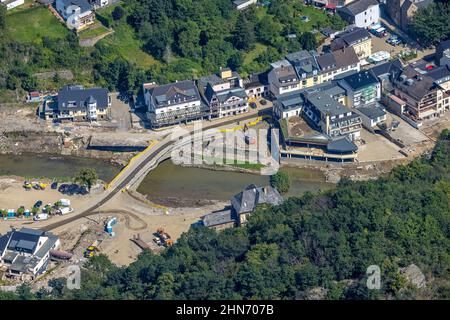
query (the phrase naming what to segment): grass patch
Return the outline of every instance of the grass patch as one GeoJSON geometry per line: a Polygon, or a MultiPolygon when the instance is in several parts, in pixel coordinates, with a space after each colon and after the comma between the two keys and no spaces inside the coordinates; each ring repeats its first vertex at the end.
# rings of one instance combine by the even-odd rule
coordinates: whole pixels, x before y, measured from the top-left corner
{"type": "Polygon", "coordinates": [[[79,39],[83,40],[97,37],[106,33],[109,32],[109,29],[104,26],[100,23],[95,23],[97,24],[93,25],[89,28],[80,32],[78,35],[79,39]]]}
{"type": "Polygon", "coordinates": [[[19,42],[26,43],[33,43],[41,41],[42,37],[59,38],[64,38],[71,32],[57,20],[46,7],[40,6],[18,11],[14,13],[7,15],[6,20],[7,31],[12,38],[19,42]]]}
{"type": "Polygon", "coordinates": [[[115,32],[111,35],[102,40],[98,43],[106,44],[115,54],[120,56],[129,61],[135,63],[139,66],[143,68],[147,68],[155,64],[159,63],[156,59],[142,50],[141,47],[142,44],[140,40],[136,38],[134,32],[131,27],[124,22],[120,22],[112,26],[115,32]]]}
{"type": "Polygon", "coordinates": [[[260,55],[267,50],[267,46],[263,44],[259,43],[256,43],[254,49],[249,52],[245,55],[244,62],[244,66],[250,64],[260,55]]]}

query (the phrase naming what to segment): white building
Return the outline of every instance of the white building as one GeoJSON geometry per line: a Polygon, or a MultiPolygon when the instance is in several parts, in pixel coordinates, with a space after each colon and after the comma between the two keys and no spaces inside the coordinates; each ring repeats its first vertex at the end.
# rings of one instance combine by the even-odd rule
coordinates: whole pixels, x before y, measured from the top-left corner
{"type": "Polygon", "coordinates": [[[257,0],[235,0],[233,2],[237,10],[243,10],[251,6],[256,4],[257,2],[257,0]]]}
{"type": "Polygon", "coordinates": [[[210,116],[209,107],[203,104],[197,87],[193,81],[186,80],[169,84],[158,86],[154,83],[147,83],[143,84],[143,91],[146,107],[147,105],[147,117],[151,123],[152,127],[159,127],[173,125],[200,119],[210,116]]]}
{"type": "Polygon", "coordinates": [[[228,68],[222,68],[220,73],[200,78],[198,82],[199,90],[210,110],[211,116],[212,118],[219,117],[231,116],[247,112],[248,110],[247,95],[244,88],[243,80],[238,73],[228,68]]]}
{"type": "Polygon", "coordinates": [[[272,70],[268,74],[269,90],[274,97],[301,89],[300,81],[294,68],[288,60],[282,60],[271,64],[272,70]]]}
{"type": "Polygon", "coordinates": [[[23,4],[24,4],[24,0],[0,0],[1,4],[5,6],[7,10],[10,10],[19,6],[23,4]]]}
{"type": "Polygon", "coordinates": [[[23,228],[18,231],[14,229],[6,234],[0,237],[0,267],[6,271],[6,276],[15,278],[19,277],[23,278],[28,277],[32,279],[45,272],[49,262],[50,256],[50,251],[56,249],[60,246],[60,242],[59,238],[51,233],[27,228],[23,228]]]}
{"type": "Polygon", "coordinates": [[[380,15],[379,2],[376,0],[358,0],[338,9],[338,12],[341,17],[349,23],[361,28],[366,28],[370,26],[379,22],[380,15]]]}
{"type": "Polygon", "coordinates": [[[56,0],[55,5],[58,12],[66,22],[67,27],[70,29],[80,30],[87,26],[95,21],[95,16],[92,5],[85,0],[56,0]]]}

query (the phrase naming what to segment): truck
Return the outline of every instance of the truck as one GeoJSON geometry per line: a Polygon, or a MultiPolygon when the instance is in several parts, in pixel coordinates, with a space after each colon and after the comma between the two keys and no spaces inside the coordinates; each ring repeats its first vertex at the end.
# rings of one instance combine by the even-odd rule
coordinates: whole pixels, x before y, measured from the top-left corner
{"type": "Polygon", "coordinates": [[[48,214],[44,213],[40,213],[40,214],[35,215],[33,219],[35,220],[33,221],[37,221],[46,220],[48,219],[48,214]]]}

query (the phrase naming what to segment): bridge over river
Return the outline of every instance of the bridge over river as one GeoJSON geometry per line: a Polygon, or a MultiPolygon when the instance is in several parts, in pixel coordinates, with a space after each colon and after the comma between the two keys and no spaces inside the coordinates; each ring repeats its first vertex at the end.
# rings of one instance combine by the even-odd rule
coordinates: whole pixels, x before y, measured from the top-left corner
{"type": "MultiPolygon", "coordinates": [[[[121,192],[123,188],[137,186],[144,177],[162,161],[170,157],[171,152],[176,142],[171,139],[170,134],[162,140],[151,144],[142,152],[131,161],[108,185],[103,192],[96,197],[88,201],[78,208],[78,212],[63,219],[43,227],[42,230],[47,231],[60,227],[81,218],[91,215],[102,206],[113,198],[117,193],[121,192]]],[[[245,115],[238,118],[228,119],[208,125],[203,127],[203,130],[218,128],[240,122],[256,118],[256,117],[271,114],[271,107],[267,107],[259,110],[257,114],[255,113],[245,115]]],[[[177,146],[183,146],[178,143],[177,146]]],[[[193,130],[188,133],[192,134],[193,130]]]]}

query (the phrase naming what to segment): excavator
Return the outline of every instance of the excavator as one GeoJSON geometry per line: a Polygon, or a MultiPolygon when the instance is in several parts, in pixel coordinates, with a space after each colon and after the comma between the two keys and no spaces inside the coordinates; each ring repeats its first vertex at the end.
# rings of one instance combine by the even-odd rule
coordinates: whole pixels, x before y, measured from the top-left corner
{"type": "Polygon", "coordinates": [[[90,258],[96,255],[96,253],[100,250],[94,245],[89,246],[85,251],[84,254],[85,259],[86,258],[90,258]]]}
{"type": "Polygon", "coordinates": [[[158,228],[156,234],[159,238],[164,246],[171,246],[173,245],[173,241],[168,233],[162,228],[158,228]]]}

